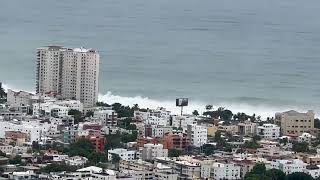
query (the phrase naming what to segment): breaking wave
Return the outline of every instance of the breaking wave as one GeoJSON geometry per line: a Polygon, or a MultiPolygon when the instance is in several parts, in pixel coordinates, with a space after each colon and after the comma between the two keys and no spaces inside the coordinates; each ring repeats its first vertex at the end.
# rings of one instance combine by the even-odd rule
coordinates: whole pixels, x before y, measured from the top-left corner
{"type": "MultiPolygon", "coordinates": [[[[205,106],[208,104],[212,104],[215,110],[219,107],[224,107],[230,110],[234,113],[243,112],[249,115],[255,114],[258,116],[259,114],[262,118],[273,117],[276,112],[281,112],[293,109],[298,110],[304,111],[308,110],[303,108],[294,106],[282,107],[272,106],[272,107],[264,105],[252,105],[244,103],[226,102],[214,103],[189,100],[189,106],[185,107],[183,112],[186,114],[191,114],[194,110],[198,110],[201,115],[205,110],[205,106]]],[[[175,106],[175,100],[169,101],[164,101],[152,99],[145,97],[141,96],[129,97],[117,95],[112,94],[112,92],[107,92],[109,93],[103,95],[99,94],[99,101],[101,101],[110,104],[118,102],[124,105],[133,106],[134,104],[138,104],[140,108],[152,108],[163,107],[170,111],[174,114],[180,114],[180,108],[175,106]]]]}
{"type": "MultiPolygon", "coordinates": [[[[307,111],[308,108],[296,106],[276,106],[278,105],[273,106],[262,104],[258,105],[254,103],[254,104],[247,103],[242,101],[242,102],[229,101],[223,102],[215,102],[217,103],[198,101],[190,99],[189,101],[189,105],[183,109],[183,114],[192,114],[193,111],[196,110],[201,114],[205,111],[205,105],[209,104],[213,105],[213,109],[217,109],[219,107],[223,107],[230,110],[234,113],[243,112],[249,115],[255,114],[258,116],[259,114],[262,118],[273,117],[276,112],[281,112],[293,109],[300,111],[307,111]]],[[[138,104],[140,108],[149,108],[154,109],[158,107],[163,107],[170,111],[174,114],[180,114],[180,108],[175,106],[175,99],[171,100],[160,100],[152,99],[148,97],[138,96],[131,97],[112,94],[110,91],[105,94],[99,94],[99,101],[101,101],[109,104],[118,103],[129,106],[133,106],[134,104],[138,104]]],[[[16,91],[20,91],[21,89],[15,87],[7,84],[2,84],[2,86],[5,90],[10,89],[16,91]]],[[[315,110],[317,114],[317,109],[312,109],[315,110]]]]}

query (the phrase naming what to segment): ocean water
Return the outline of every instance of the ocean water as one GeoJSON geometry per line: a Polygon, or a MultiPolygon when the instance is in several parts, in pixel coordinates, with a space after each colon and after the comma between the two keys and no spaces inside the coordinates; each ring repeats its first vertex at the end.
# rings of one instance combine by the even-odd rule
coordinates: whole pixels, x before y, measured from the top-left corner
{"type": "Polygon", "coordinates": [[[164,106],[175,112],[180,110],[174,106],[174,98],[179,97],[188,97],[191,105],[184,111],[190,114],[194,108],[203,111],[206,104],[213,104],[215,108],[222,106],[230,109],[235,112],[242,111],[249,114],[256,113],[265,117],[277,112],[292,109],[301,110],[313,109],[319,114],[320,85],[319,80],[320,58],[320,1],[316,0],[303,1],[299,0],[150,0],[112,0],[90,1],[81,0],[65,1],[51,1],[35,0],[31,1],[3,0],[0,5],[0,81],[4,82],[8,87],[33,91],[35,87],[35,55],[37,47],[49,45],[61,45],[69,47],[90,47],[98,49],[101,55],[100,99],[109,103],[118,102],[129,105],[137,103],[142,107],[151,107],[164,106]]]}

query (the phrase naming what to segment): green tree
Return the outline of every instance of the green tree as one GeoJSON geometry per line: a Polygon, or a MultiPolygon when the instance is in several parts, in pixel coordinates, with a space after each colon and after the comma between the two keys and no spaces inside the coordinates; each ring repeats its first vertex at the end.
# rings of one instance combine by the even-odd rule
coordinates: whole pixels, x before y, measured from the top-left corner
{"type": "Polygon", "coordinates": [[[137,131],[133,131],[132,134],[124,133],[121,137],[121,142],[125,143],[137,141],[136,140],[138,136],[138,132],[137,131]]]}
{"type": "Polygon", "coordinates": [[[247,120],[252,117],[248,115],[247,114],[238,112],[238,113],[233,116],[233,117],[234,120],[243,121],[247,120]]]}
{"type": "Polygon", "coordinates": [[[202,149],[206,156],[207,154],[207,156],[210,155],[214,154],[215,150],[216,149],[214,145],[208,144],[204,144],[202,147],[202,149]]]}
{"type": "Polygon", "coordinates": [[[121,137],[119,133],[115,134],[110,134],[105,136],[106,138],[107,143],[105,148],[108,150],[111,149],[118,148],[122,147],[121,142],[121,137]]]}
{"type": "Polygon", "coordinates": [[[264,164],[262,163],[257,163],[250,172],[247,173],[244,178],[246,180],[257,180],[264,179],[262,180],[266,179],[266,180],[269,178],[265,175],[266,173],[266,168],[264,164]]]}
{"type": "Polygon", "coordinates": [[[7,96],[7,95],[2,87],[1,81],[0,83],[0,103],[4,103],[8,100],[6,98],[7,96]]]}
{"type": "Polygon", "coordinates": [[[285,177],[285,180],[313,180],[312,176],[309,175],[305,173],[301,172],[296,172],[291,174],[290,174],[285,177]]]}
{"type": "Polygon", "coordinates": [[[125,128],[128,130],[137,130],[137,128],[135,124],[131,124],[125,128]]]}
{"type": "Polygon", "coordinates": [[[298,143],[300,142],[294,142],[292,146],[292,151],[297,152],[309,152],[309,147],[308,143],[304,142],[298,143]]]}
{"type": "Polygon", "coordinates": [[[95,165],[100,162],[105,162],[107,158],[105,153],[98,153],[93,145],[89,140],[85,139],[80,139],[80,140],[70,145],[69,151],[68,152],[69,156],[82,156],[88,158],[88,159],[90,162],[90,163],[95,165]]]}
{"type": "Polygon", "coordinates": [[[213,109],[213,105],[207,104],[209,105],[206,105],[205,109],[208,111],[213,109]]]}
{"type": "Polygon", "coordinates": [[[266,175],[268,176],[270,180],[285,180],[285,176],[286,176],[284,172],[278,169],[270,169],[266,171],[266,175]]]}
{"type": "Polygon", "coordinates": [[[195,116],[199,116],[199,112],[196,110],[195,110],[191,113],[195,116]]]}
{"type": "Polygon", "coordinates": [[[21,156],[20,155],[16,155],[15,157],[9,160],[9,163],[12,164],[21,164],[22,163],[21,156]]]}
{"type": "Polygon", "coordinates": [[[314,118],[314,127],[320,129],[320,121],[317,117],[315,120],[314,118]]]}
{"type": "Polygon", "coordinates": [[[133,104],[135,105],[131,108],[135,111],[140,109],[138,104],[133,104]]]}
{"type": "Polygon", "coordinates": [[[81,139],[76,142],[70,145],[69,151],[69,155],[72,156],[78,156],[89,157],[90,154],[94,152],[95,152],[95,148],[91,142],[89,140],[85,139],[81,139]]]}
{"type": "Polygon", "coordinates": [[[71,109],[70,111],[69,109],[68,115],[72,115],[74,118],[74,124],[78,124],[79,122],[83,122],[84,119],[82,115],[82,112],[78,111],[80,110],[71,109]]]}
{"type": "Polygon", "coordinates": [[[112,163],[116,164],[117,162],[118,164],[121,159],[119,155],[117,154],[112,154],[112,163]]]}
{"type": "Polygon", "coordinates": [[[78,169],[77,167],[73,166],[69,166],[63,163],[51,163],[53,164],[48,164],[48,165],[40,169],[40,172],[48,173],[55,172],[61,172],[65,171],[68,172],[72,172],[76,170],[77,169],[78,169]]]}
{"type": "Polygon", "coordinates": [[[265,174],[266,173],[266,169],[265,164],[261,163],[257,163],[250,172],[254,174],[265,174]]]}
{"type": "Polygon", "coordinates": [[[231,120],[233,116],[233,115],[232,111],[231,111],[227,109],[225,110],[224,110],[220,112],[219,111],[219,116],[224,120],[231,120]]]}
{"type": "Polygon", "coordinates": [[[110,107],[112,106],[108,104],[103,102],[97,102],[96,105],[100,107],[110,107]]]}
{"type": "Polygon", "coordinates": [[[123,106],[122,104],[118,103],[114,103],[113,105],[112,103],[112,107],[117,113],[119,118],[124,117],[133,117],[133,113],[134,113],[135,106],[132,108],[131,108],[128,106],[123,106]]]}
{"type": "Polygon", "coordinates": [[[87,111],[86,116],[87,117],[93,117],[94,116],[94,112],[92,111],[87,111]]]}
{"type": "Polygon", "coordinates": [[[286,145],[288,142],[288,138],[283,138],[279,140],[279,143],[282,144],[286,145]]]}
{"type": "Polygon", "coordinates": [[[219,130],[215,132],[215,136],[214,139],[217,144],[217,148],[220,149],[224,147],[226,147],[227,144],[225,139],[223,137],[222,139],[221,130],[220,132],[219,130]]]}
{"type": "Polygon", "coordinates": [[[0,152],[0,156],[5,157],[6,157],[6,153],[5,153],[1,151],[0,152]]]}
{"type": "Polygon", "coordinates": [[[228,110],[223,107],[219,107],[216,111],[212,111],[212,110],[204,112],[203,115],[208,116],[210,116],[212,118],[220,118],[226,121],[230,121],[232,119],[233,115],[232,111],[228,110]]]}
{"type": "Polygon", "coordinates": [[[174,149],[170,149],[168,152],[168,156],[171,157],[179,157],[182,153],[182,151],[180,150],[174,149]]]}
{"type": "Polygon", "coordinates": [[[126,118],[121,121],[120,122],[119,128],[120,127],[126,129],[127,129],[128,126],[133,122],[132,118],[128,118],[130,117],[126,118]]]}

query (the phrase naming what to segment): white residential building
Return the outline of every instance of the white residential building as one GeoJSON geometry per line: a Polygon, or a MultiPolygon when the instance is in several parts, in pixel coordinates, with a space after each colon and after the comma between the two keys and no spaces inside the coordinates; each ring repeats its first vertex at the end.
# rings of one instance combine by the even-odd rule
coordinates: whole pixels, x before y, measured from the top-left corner
{"type": "Polygon", "coordinates": [[[85,165],[88,161],[89,160],[85,157],[77,156],[73,156],[75,157],[71,157],[66,161],[66,165],[67,164],[71,166],[81,166],[85,165]]]}
{"type": "Polygon", "coordinates": [[[187,132],[189,139],[190,137],[191,143],[192,145],[196,147],[201,147],[202,145],[207,143],[207,127],[193,124],[189,124],[191,125],[188,125],[187,132]]]}
{"type": "Polygon", "coordinates": [[[110,160],[112,159],[112,155],[115,154],[119,156],[121,160],[132,160],[136,159],[137,155],[137,152],[135,151],[131,151],[126,149],[120,148],[116,148],[118,149],[109,150],[108,153],[108,159],[110,160]]]}
{"type": "Polygon", "coordinates": [[[276,159],[271,162],[271,167],[277,169],[281,170],[282,171],[286,174],[290,174],[296,172],[303,172],[306,168],[307,164],[303,162],[304,161],[298,159],[288,160],[282,160],[276,159]]]}
{"type": "Polygon", "coordinates": [[[216,162],[212,164],[210,171],[210,177],[217,180],[230,179],[242,179],[240,178],[241,172],[240,174],[241,168],[241,167],[232,163],[220,163],[216,162]]]}
{"type": "Polygon", "coordinates": [[[257,124],[252,122],[249,120],[246,121],[242,123],[238,123],[238,131],[239,135],[250,136],[252,136],[256,134],[257,126],[257,124]]]}
{"type": "Polygon", "coordinates": [[[155,172],[154,175],[154,180],[177,180],[178,178],[178,174],[169,172],[155,172]]]}
{"type": "Polygon", "coordinates": [[[174,164],[173,169],[173,173],[178,174],[178,179],[199,179],[201,175],[200,170],[201,172],[201,168],[200,163],[184,161],[184,160],[182,161],[175,161],[174,164]]]}
{"type": "Polygon", "coordinates": [[[28,111],[31,106],[31,99],[33,95],[33,94],[26,92],[22,91],[16,92],[10,89],[8,89],[7,94],[7,104],[11,107],[9,108],[14,108],[14,109],[25,113],[28,112],[28,111]]]}
{"type": "Polygon", "coordinates": [[[179,128],[183,128],[181,129],[185,130],[187,129],[187,125],[192,124],[197,124],[196,117],[194,116],[172,116],[172,127],[179,128]]]}
{"type": "Polygon", "coordinates": [[[83,106],[81,102],[76,100],[65,100],[61,101],[49,101],[44,103],[40,103],[40,111],[39,108],[39,103],[34,103],[33,106],[33,115],[35,116],[39,115],[39,112],[43,112],[46,114],[44,115],[49,115],[55,117],[63,117],[68,116],[68,113],[71,109],[80,111],[81,113],[83,110],[83,106]]]}
{"type": "Polygon", "coordinates": [[[145,121],[151,116],[154,116],[160,118],[160,117],[164,118],[169,119],[171,112],[166,110],[165,108],[159,107],[156,109],[152,109],[140,110],[134,111],[134,118],[138,120],[145,121]]]}
{"type": "Polygon", "coordinates": [[[317,138],[309,133],[301,133],[303,134],[298,137],[298,142],[304,142],[311,143],[312,139],[313,140],[317,138]]]}
{"type": "Polygon", "coordinates": [[[57,126],[46,122],[44,123],[41,122],[36,120],[31,120],[29,121],[14,121],[10,122],[6,121],[0,121],[0,138],[4,138],[5,136],[5,131],[19,131],[25,133],[27,133],[29,136],[30,142],[37,141],[41,141],[45,134],[45,132],[52,131],[57,131],[57,126]]]}
{"type": "Polygon", "coordinates": [[[313,166],[312,168],[308,168],[303,171],[305,173],[310,175],[315,179],[319,178],[320,176],[320,165],[316,165],[318,166],[313,166]]]}
{"type": "Polygon", "coordinates": [[[156,157],[168,157],[168,149],[164,149],[162,144],[145,144],[142,151],[142,159],[145,160],[151,160],[156,157]]]}
{"type": "Polygon", "coordinates": [[[13,146],[11,145],[0,145],[0,151],[7,154],[12,154],[13,152],[13,146]]]}
{"type": "Polygon", "coordinates": [[[257,129],[257,134],[263,138],[266,139],[278,139],[280,135],[280,127],[274,124],[263,124],[262,126],[258,126],[257,129]]]}
{"type": "Polygon", "coordinates": [[[89,108],[95,106],[98,96],[99,63],[100,59],[98,52],[94,49],[74,48],[66,48],[58,46],[50,46],[37,49],[37,88],[36,86],[37,93],[44,94],[50,92],[61,94],[63,98],[70,99],[76,99],[83,102],[84,106],[89,108]]]}
{"type": "Polygon", "coordinates": [[[169,119],[166,117],[165,117],[150,116],[146,119],[148,120],[145,120],[145,124],[152,125],[158,125],[167,126],[169,123],[169,119]]]}
{"type": "Polygon", "coordinates": [[[116,126],[117,124],[117,112],[116,114],[115,110],[109,109],[102,109],[104,110],[100,110],[94,111],[94,117],[92,117],[98,121],[95,122],[99,122],[100,125],[111,127],[112,126],[116,126]]]}
{"type": "Polygon", "coordinates": [[[161,126],[157,125],[153,125],[151,126],[152,130],[152,134],[151,137],[157,137],[162,138],[166,133],[171,132],[172,132],[173,128],[169,126],[161,126]]]}

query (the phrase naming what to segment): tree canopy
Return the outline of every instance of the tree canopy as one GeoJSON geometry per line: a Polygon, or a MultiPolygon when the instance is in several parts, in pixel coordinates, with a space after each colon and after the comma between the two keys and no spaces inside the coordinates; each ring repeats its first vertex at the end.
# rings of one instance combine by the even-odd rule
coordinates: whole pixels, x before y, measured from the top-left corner
{"type": "Polygon", "coordinates": [[[171,157],[179,157],[182,153],[182,151],[180,150],[174,149],[170,149],[168,152],[168,156],[171,157]]]}
{"type": "Polygon", "coordinates": [[[137,131],[133,131],[132,134],[126,133],[122,134],[121,138],[121,142],[125,143],[137,141],[136,140],[138,136],[138,132],[137,131]]]}
{"type": "Polygon", "coordinates": [[[88,158],[88,161],[89,159],[90,163],[95,164],[101,162],[105,162],[107,159],[106,155],[103,153],[98,153],[93,145],[89,140],[85,139],[81,139],[76,142],[70,145],[69,152],[69,156],[82,156],[88,158]]]}
{"type": "Polygon", "coordinates": [[[285,180],[313,180],[312,176],[309,175],[305,173],[301,172],[296,172],[291,174],[290,174],[285,177],[285,180]]]}
{"type": "Polygon", "coordinates": [[[205,153],[205,155],[208,155],[206,156],[214,154],[216,147],[214,145],[210,144],[205,144],[202,146],[203,153],[205,153]]]}
{"type": "Polygon", "coordinates": [[[195,109],[192,113],[193,115],[198,116],[199,116],[199,112],[196,110],[195,109]]]}
{"type": "Polygon", "coordinates": [[[69,109],[68,115],[72,115],[74,118],[74,124],[78,124],[79,122],[83,122],[84,118],[82,114],[82,112],[79,112],[81,111],[75,109],[71,109],[70,111],[69,109]]]}
{"type": "Polygon", "coordinates": [[[203,113],[203,115],[208,116],[210,116],[212,118],[219,118],[219,117],[224,120],[231,120],[233,116],[233,115],[232,111],[229,110],[222,107],[219,107],[217,110],[213,111],[209,109],[207,109],[207,111],[203,113]]]}
{"type": "Polygon", "coordinates": [[[266,175],[268,176],[270,180],[285,180],[285,175],[286,177],[285,173],[280,170],[276,169],[270,169],[266,171],[266,175]]]}
{"type": "Polygon", "coordinates": [[[292,145],[292,151],[299,152],[309,152],[309,147],[308,143],[304,142],[300,142],[300,143],[298,142],[294,142],[292,145]]]}
{"type": "Polygon", "coordinates": [[[297,173],[289,174],[290,175],[285,175],[285,173],[280,170],[276,169],[272,169],[266,170],[266,168],[264,164],[263,163],[259,163],[255,165],[251,171],[246,174],[244,179],[247,180],[306,180],[311,180],[313,179],[311,176],[301,172],[297,173]]]}
{"type": "Polygon", "coordinates": [[[49,173],[54,172],[61,172],[65,171],[68,172],[72,172],[78,169],[78,168],[73,166],[69,166],[63,163],[51,163],[53,164],[48,164],[48,165],[40,169],[41,172],[49,173]]]}

